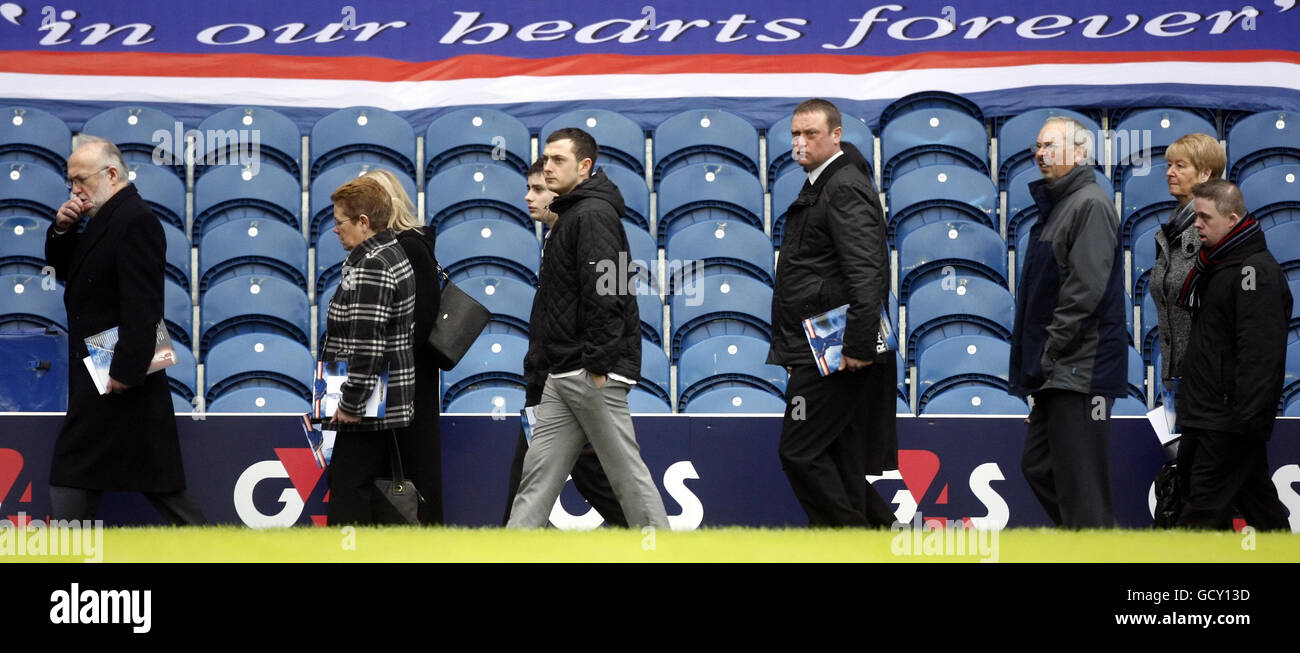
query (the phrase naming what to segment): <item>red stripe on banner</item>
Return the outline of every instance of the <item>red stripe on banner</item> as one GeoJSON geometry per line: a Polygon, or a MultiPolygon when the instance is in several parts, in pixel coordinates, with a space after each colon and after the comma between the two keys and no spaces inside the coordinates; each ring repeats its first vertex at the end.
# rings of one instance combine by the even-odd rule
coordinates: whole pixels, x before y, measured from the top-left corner
{"type": "Polygon", "coordinates": [[[598,54],[532,59],[487,55],[467,55],[426,62],[409,62],[369,57],[314,57],[254,54],[187,54],[131,52],[83,53],[28,51],[7,51],[0,60],[0,72],[56,75],[227,78],[233,77],[394,81],[438,81],[523,75],[536,76],[634,74],[737,74],[798,73],[860,74],[915,69],[974,68],[1053,64],[1099,64],[1163,62],[1228,63],[1278,62],[1300,64],[1300,52],[1269,50],[1181,52],[936,52],[888,57],[829,54],[795,55],[686,55],[652,56],[598,54]]]}

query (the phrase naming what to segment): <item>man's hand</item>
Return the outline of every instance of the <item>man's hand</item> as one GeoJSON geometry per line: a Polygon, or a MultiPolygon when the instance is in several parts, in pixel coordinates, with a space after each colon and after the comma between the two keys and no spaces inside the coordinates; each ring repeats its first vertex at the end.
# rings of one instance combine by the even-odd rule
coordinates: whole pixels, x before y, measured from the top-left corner
{"type": "Polygon", "coordinates": [[[601,388],[606,383],[607,377],[604,375],[599,375],[592,373],[588,372],[597,388],[601,388]]]}
{"type": "Polygon", "coordinates": [[[838,370],[843,370],[856,371],[871,365],[872,361],[856,359],[847,355],[841,355],[841,363],[838,370]]]}
{"type": "Polygon", "coordinates": [[[107,385],[107,393],[118,394],[124,392],[131,387],[126,384],[118,381],[110,376],[107,385]]]}
{"type": "Polygon", "coordinates": [[[70,199],[61,206],[56,214],[55,227],[57,231],[67,231],[76,225],[92,207],[91,203],[75,197],[70,199]]]}
{"type": "Polygon", "coordinates": [[[333,419],[335,422],[344,423],[360,423],[362,418],[359,416],[353,416],[345,412],[339,406],[334,414],[333,419]]]}

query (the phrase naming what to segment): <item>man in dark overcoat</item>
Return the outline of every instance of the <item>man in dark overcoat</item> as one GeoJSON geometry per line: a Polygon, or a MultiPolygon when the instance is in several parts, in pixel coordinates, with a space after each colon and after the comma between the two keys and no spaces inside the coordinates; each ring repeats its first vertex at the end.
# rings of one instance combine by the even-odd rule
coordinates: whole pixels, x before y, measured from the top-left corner
{"type": "Polygon", "coordinates": [[[165,236],[157,218],[127,177],[127,171],[118,147],[104,139],[79,134],[67,164],[68,184],[74,196],[61,206],[47,235],[46,259],[64,285],[69,334],[69,397],[67,415],[55,446],[50,479],[51,519],[92,520],[105,491],[140,491],[172,524],[198,524],[204,521],[200,508],[186,490],[176,424],[165,370],[147,374],[156,349],[156,332],[163,315],[165,236]],[[100,394],[81,360],[87,356],[86,338],[114,327],[119,329],[105,394],[100,394]]]}

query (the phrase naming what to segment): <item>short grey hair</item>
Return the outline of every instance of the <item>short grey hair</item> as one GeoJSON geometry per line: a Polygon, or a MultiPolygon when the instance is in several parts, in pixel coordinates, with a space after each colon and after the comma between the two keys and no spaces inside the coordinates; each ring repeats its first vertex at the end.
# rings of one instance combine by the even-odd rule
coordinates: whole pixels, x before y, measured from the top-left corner
{"type": "Polygon", "coordinates": [[[72,148],[74,152],[86,146],[98,146],[100,167],[114,167],[118,170],[119,178],[125,181],[128,177],[128,171],[123,157],[118,147],[109,140],[83,132],[73,136],[72,148]]]}
{"type": "Polygon", "coordinates": [[[1067,141],[1072,141],[1073,145],[1084,149],[1084,160],[1075,163],[1082,165],[1096,163],[1095,151],[1095,136],[1091,129],[1076,119],[1068,116],[1053,116],[1044,121],[1044,127],[1050,124],[1057,124],[1063,127],[1067,141]]]}

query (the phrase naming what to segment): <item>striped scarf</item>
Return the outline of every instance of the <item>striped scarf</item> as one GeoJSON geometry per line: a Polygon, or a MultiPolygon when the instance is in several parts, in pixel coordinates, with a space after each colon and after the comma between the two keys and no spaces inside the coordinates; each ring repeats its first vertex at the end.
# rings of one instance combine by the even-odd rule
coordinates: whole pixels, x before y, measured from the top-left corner
{"type": "Polygon", "coordinates": [[[1227,258],[1231,253],[1251,236],[1262,231],[1255,218],[1248,215],[1226,235],[1222,241],[1212,248],[1202,248],[1179,294],[1178,306],[1193,310],[1200,308],[1201,299],[1200,286],[1207,274],[1213,267],[1227,258]]]}

